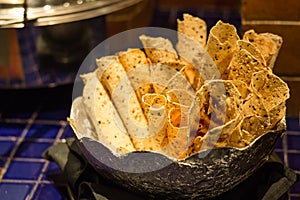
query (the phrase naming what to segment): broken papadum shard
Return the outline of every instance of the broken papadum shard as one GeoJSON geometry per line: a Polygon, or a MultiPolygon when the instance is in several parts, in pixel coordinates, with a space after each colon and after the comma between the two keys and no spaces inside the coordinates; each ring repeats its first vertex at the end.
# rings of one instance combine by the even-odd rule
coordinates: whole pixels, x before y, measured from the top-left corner
{"type": "Polygon", "coordinates": [[[176,60],[178,57],[177,53],[173,47],[173,45],[170,40],[160,37],[152,37],[144,35],[142,35],[138,38],[140,39],[142,43],[147,56],[151,61],[153,63],[164,63],[167,61],[169,61],[176,60]]]}
{"type": "MultiPolygon", "coordinates": [[[[197,17],[195,17],[189,14],[183,14],[183,20],[177,19],[177,28],[178,32],[179,32],[186,35],[190,38],[194,40],[198,43],[204,47],[205,47],[206,43],[207,35],[207,26],[205,21],[197,17]]],[[[179,37],[178,40],[178,46],[183,45],[185,45],[185,42],[181,40],[183,38],[179,37]]]]}
{"type": "Polygon", "coordinates": [[[251,81],[251,87],[253,91],[257,96],[261,97],[263,105],[264,105],[267,111],[269,111],[284,102],[290,97],[288,85],[281,79],[270,71],[268,70],[262,70],[253,74],[251,81]]]}
{"type": "Polygon", "coordinates": [[[210,119],[209,124],[210,129],[220,126],[235,118],[242,113],[242,99],[241,95],[238,90],[232,82],[228,80],[212,80],[210,81],[206,81],[205,83],[196,94],[198,98],[200,113],[201,114],[200,119],[203,118],[203,114],[205,117],[210,119]]]}
{"type": "MultiPolygon", "coordinates": [[[[250,84],[252,76],[252,74],[261,70],[266,69],[267,69],[265,65],[258,60],[255,56],[250,53],[253,49],[251,48],[256,48],[252,45],[248,45],[250,46],[245,46],[248,48],[239,48],[235,51],[231,61],[228,67],[228,79],[233,80],[239,80],[244,82],[248,85],[250,84]]],[[[237,42],[238,47],[240,43],[244,43],[245,42],[241,40],[237,42]]]]}
{"type": "Polygon", "coordinates": [[[233,25],[219,21],[218,21],[216,25],[210,30],[206,47],[207,52],[208,52],[218,69],[223,79],[227,79],[227,69],[230,62],[237,47],[236,48],[236,43],[239,39],[236,29],[233,25]]]}
{"type": "Polygon", "coordinates": [[[271,33],[262,33],[258,34],[252,29],[245,32],[243,38],[244,40],[249,42],[253,44],[260,52],[264,59],[266,63],[266,66],[272,69],[273,69],[274,65],[283,41],[282,42],[282,37],[279,36],[271,33]]]}

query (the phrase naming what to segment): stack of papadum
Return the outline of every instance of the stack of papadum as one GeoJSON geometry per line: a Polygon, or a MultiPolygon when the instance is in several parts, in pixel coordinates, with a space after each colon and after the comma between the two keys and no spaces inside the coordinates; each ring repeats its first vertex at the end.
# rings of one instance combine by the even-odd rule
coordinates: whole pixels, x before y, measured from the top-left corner
{"type": "MultiPolygon", "coordinates": [[[[95,139],[117,153],[123,154],[135,151],[150,151],[159,152],[175,159],[183,159],[202,150],[227,146],[241,148],[248,145],[261,135],[276,128],[276,124],[285,116],[285,103],[289,96],[289,89],[286,83],[272,73],[272,69],[282,43],[282,37],[269,33],[257,33],[253,30],[248,30],[240,39],[234,26],[220,21],[211,29],[208,36],[205,22],[201,19],[184,13],[183,20],[178,20],[178,43],[173,46],[169,39],[142,35],[139,38],[143,45],[144,49],[133,48],[123,52],[118,52],[114,55],[102,57],[96,60],[98,68],[93,72],[81,75],[85,84],[81,101],[97,135],[95,139]]],[[[71,116],[69,120],[73,128],[77,128],[71,116]]]]}

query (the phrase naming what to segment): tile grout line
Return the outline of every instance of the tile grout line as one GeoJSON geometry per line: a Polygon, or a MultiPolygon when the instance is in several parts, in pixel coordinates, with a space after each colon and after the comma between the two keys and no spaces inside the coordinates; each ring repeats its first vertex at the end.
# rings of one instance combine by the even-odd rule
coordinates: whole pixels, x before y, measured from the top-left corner
{"type": "MultiPolygon", "coordinates": [[[[45,143],[51,143],[55,141],[55,139],[49,138],[27,138],[25,139],[24,137],[24,141],[29,142],[45,143]]],[[[0,135],[0,142],[15,142],[17,141],[17,137],[1,137],[0,135]]]]}
{"type": "Polygon", "coordinates": [[[13,161],[28,162],[32,162],[45,163],[45,160],[41,158],[28,158],[16,157],[12,159],[14,160],[13,161]]]}
{"type": "Polygon", "coordinates": [[[25,184],[23,183],[28,184],[35,184],[36,182],[36,180],[31,180],[17,179],[6,179],[1,182],[6,183],[16,183],[25,184]]]}
{"type": "Polygon", "coordinates": [[[20,145],[24,139],[29,130],[38,114],[37,112],[34,112],[30,118],[27,122],[27,124],[23,130],[20,136],[16,141],[16,144],[12,150],[7,160],[6,161],[4,166],[3,169],[4,170],[2,174],[1,172],[0,179],[1,180],[2,180],[4,175],[10,164],[20,145]]]}
{"type": "Polygon", "coordinates": [[[66,122],[62,124],[61,123],[61,127],[58,132],[55,139],[55,142],[59,142],[62,135],[67,125],[67,122],[66,122]]]}
{"type": "Polygon", "coordinates": [[[290,195],[289,193],[290,197],[300,197],[300,194],[296,193],[290,193],[290,195]]]}
{"type": "MultiPolygon", "coordinates": [[[[300,154],[300,150],[298,149],[288,149],[285,151],[289,154],[300,154]]],[[[273,150],[276,152],[280,152],[281,154],[281,152],[285,152],[284,149],[281,149],[277,148],[273,150]]]]}
{"type": "Polygon", "coordinates": [[[33,197],[38,187],[41,182],[41,180],[43,176],[43,174],[46,170],[49,164],[49,161],[46,161],[44,164],[43,169],[42,167],[42,172],[39,176],[37,181],[35,182],[34,186],[31,191],[30,193],[26,198],[26,200],[31,200],[33,197]]]}
{"type": "MultiPolygon", "coordinates": [[[[48,125],[62,125],[67,123],[66,121],[61,119],[55,120],[36,119],[35,120],[35,124],[48,125]]],[[[27,122],[31,120],[31,118],[29,119],[27,119],[11,118],[5,118],[1,120],[6,123],[13,123],[20,124],[29,123],[27,122]]]]}
{"type": "MultiPolygon", "coordinates": [[[[35,183],[35,184],[29,195],[27,196],[26,200],[31,200],[34,196],[35,192],[36,192],[39,185],[42,181],[43,176],[46,171],[48,166],[49,166],[49,162],[50,161],[46,160],[42,169],[42,171],[37,180],[35,183]]],[[[66,126],[66,123],[62,123],[60,128],[56,136],[55,140],[53,144],[56,142],[58,142],[60,137],[61,137],[66,126]]]]}
{"type": "Polygon", "coordinates": [[[286,131],[288,136],[300,136],[300,131],[295,131],[289,130],[291,131],[288,130],[286,131]]]}
{"type": "Polygon", "coordinates": [[[0,136],[0,141],[10,141],[14,142],[18,140],[16,139],[19,137],[11,136],[0,136]]]}
{"type": "Polygon", "coordinates": [[[2,122],[8,123],[6,124],[13,123],[20,124],[24,124],[28,123],[28,122],[30,119],[31,118],[27,119],[13,118],[5,118],[0,120],[2,120],[2,122]]]}

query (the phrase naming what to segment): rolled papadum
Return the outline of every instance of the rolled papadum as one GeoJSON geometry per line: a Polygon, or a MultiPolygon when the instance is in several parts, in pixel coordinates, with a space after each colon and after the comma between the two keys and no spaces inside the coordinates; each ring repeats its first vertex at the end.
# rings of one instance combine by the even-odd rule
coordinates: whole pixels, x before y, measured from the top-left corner
{"type": "Polygon", "coordinates": [[[97,133],[100,134],[100,138],[104,138],[112,144],[109,146],[113,149],[120,149],[125,152],[130,152],[135,151],[135,149],[119,115],[116,110],[103,86],[98,79],[96,74],[97,70],[96,71],[86,74],[81,75],[81,77],[84,81],[85,85],[83,91],[83,102],[87,111],[87,113],[93,124],[97,133]]]}
{"type": "Polygon", "coordinates": [[[136,150],[156,150],[161,148],[160,144],[151,136],[147,122],[147,121],[137,97],[132,86],[128,77],[124,69],[117,56],[108,56],[97,59],[98,71],[97,76],[103,85],[107,90],[110,96],[112,101],[116,108],[130,136],[136,150]]]}

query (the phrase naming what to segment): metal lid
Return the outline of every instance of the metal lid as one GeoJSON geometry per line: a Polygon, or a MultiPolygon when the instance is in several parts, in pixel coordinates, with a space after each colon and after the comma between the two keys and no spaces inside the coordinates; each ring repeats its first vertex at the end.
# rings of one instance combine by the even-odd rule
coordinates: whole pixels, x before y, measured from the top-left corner
{"type": "Polygon", "coordinates": [[[38,0],[40,1],[32,0],[0,0],[0,28],[21,28],[27,25],[40,26],[44,26],[64,23],[87,19],[111,13],[120,10],[138,3],[143,0],[66,0],[38,0]]]}

